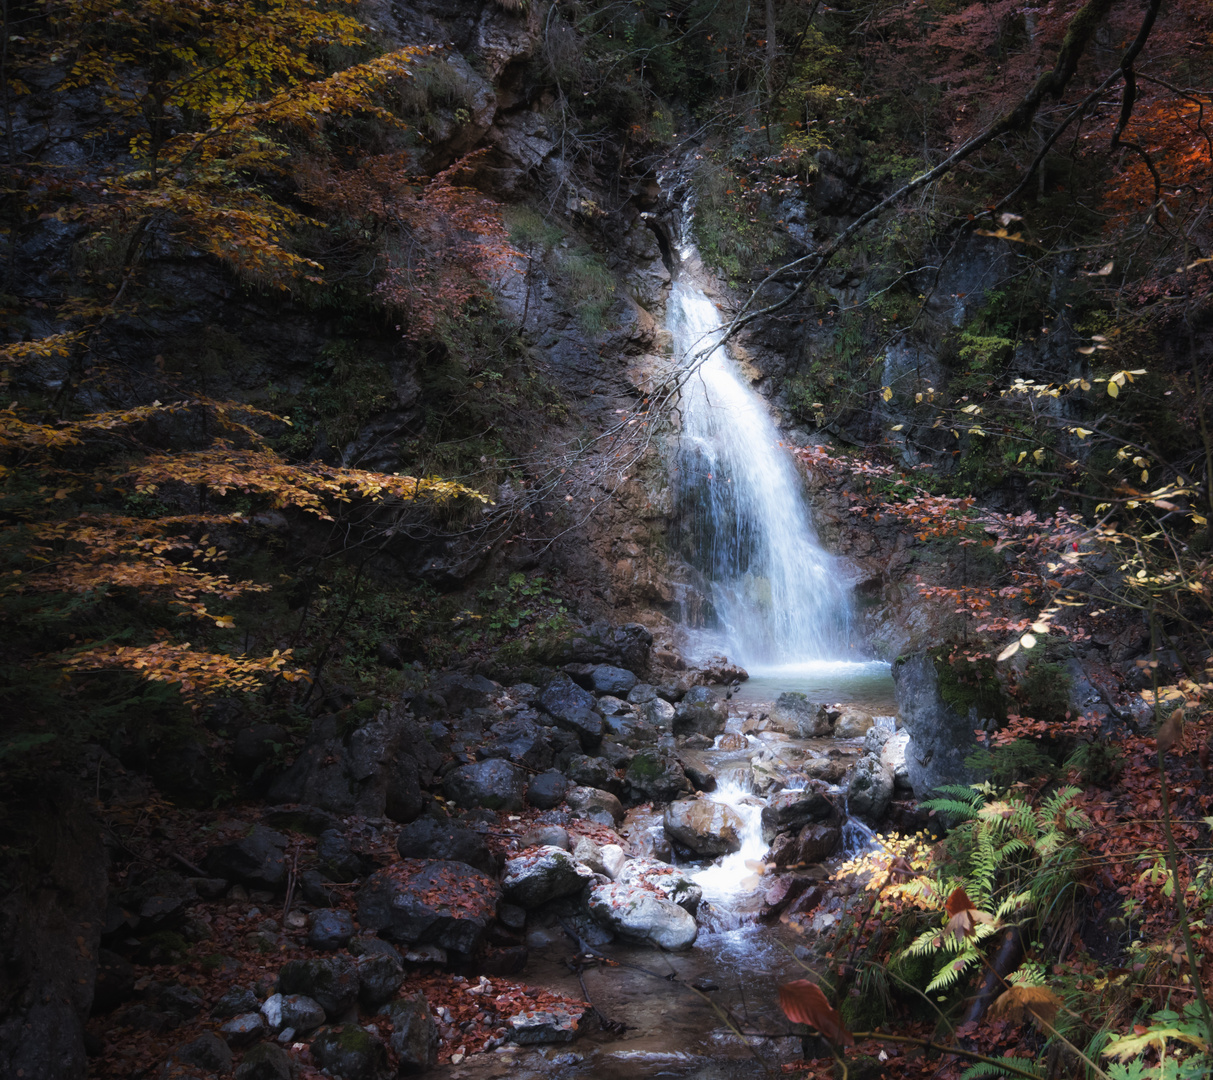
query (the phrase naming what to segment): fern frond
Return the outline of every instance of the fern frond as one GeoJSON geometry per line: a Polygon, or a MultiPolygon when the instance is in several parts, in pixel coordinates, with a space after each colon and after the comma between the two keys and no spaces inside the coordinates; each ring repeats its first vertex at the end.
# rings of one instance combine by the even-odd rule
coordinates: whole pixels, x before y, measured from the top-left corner
{"type": "Polygon", "coordinates": [[[976,817],[977,811],[973,805],[959,800],[946,798],[924,800],[920,805],[924,808],[935,813],[952,815],[961,820],[968,820],[976,817]]]}
{"type": "Polygon", "coordinates": [[[1013,895],[1002,902],[996,910],[995,915],[1000,922],[1010,916],[1035,905],[1031,892],[1022,892],[1013,895]]]}
{"type": "Polygon", "coordinates": [[[944,937],[941,929],[936,928],[924,932],[906,947],[903,955],[920,956],[942,949],[944,937]]]}
{"type": "MultiPolygon", "coordinates": [[[[979,1062],[961,1072],[961,1080],[982,1080],[987,1077],[1004,1077],[1007,1072],[996,1062],[979,1062]]],[[[1047,1075],[1043,1068],[1030,1059],[1016,1057],[1009,1061],[1016,1069],[1037,1075],[1043,1080],[1047,1075]]]]}
{"type": "Polygon", "coordinates": [[[958,981],[968,967],[979,960],[979,954],[975,948],[969,946],[953,959],[948,962],[935,976],[925,989],[927,993],[951,987],[958,981]]]}

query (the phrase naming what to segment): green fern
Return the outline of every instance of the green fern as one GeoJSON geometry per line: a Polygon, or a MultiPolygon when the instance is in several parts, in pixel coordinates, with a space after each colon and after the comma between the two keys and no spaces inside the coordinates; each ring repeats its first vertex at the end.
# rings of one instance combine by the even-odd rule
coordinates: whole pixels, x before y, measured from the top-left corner
{"type": "MultiPolygon", "coordinates": [[[[961,1080],[980,1080],[987,1077],[1003,1077],[1007,1075],[1005,1069],[995,1062],[978,1062],[963,1071],[961,1075],[961,1080]]],[[[1041,1066],[1026,1058],[1013,1058],[1010,1062],[1019,1070],[1033,1074],[1044,1080],[1047,1074],[1041,1066]]]]}

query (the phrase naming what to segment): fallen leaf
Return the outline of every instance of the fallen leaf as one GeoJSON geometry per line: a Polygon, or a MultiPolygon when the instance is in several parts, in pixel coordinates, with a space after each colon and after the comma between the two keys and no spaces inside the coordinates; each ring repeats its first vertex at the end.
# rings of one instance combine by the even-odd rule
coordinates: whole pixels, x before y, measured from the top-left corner
{"type": "Polygon", "coordinates": [[[1052,1028],[1062,1003],[1055,993],[1047,987],[1015,985],[999,996],[987,1013],[991,1020],[1004,1019],[1014,1022],[1021,1022],[1031,1016],[1052,1028]]]}
{"type": "Polygon", "coordinates": [[[842,1046],[851,1046],[855,1044],[853,1037],[844,1025],[838,1012],[832,1008],[819,987],[808,980],[794,980],[780,987],[779,992],[780,1007],[791,1021],[805,1024],[816,1029],[830,1042],[842,1046]]]}

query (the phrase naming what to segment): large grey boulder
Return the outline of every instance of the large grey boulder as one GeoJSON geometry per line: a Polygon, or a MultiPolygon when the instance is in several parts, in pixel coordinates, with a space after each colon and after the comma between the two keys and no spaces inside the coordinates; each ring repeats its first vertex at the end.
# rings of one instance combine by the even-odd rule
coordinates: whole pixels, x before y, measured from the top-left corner
{"type": "Polygon", "coordinates": [[[873,727],[875,722],[870,713],[855,707],[844,708],[834,724],[833,735],[837,738],[856,738],[863,737],[873,727]]]}
{"type": "Polygon", "coordinates": [[[590,890],[587,901],[588,910],[593,918],[606,928],[626,939],[648,943],[670,951],[689,949],[696,939],[698,928],[693,917],[677,904],[657,896],[644,888],[619,882],[597,885],[590,890]]]}
{"type": "Polygon", "coordinates": [[[773,726],[787,734],[802,738],[830,736],[834,730],[831,712],[826,707],[810,701],[803,692],[786,692],[780,695],[770,713],[770,720],[773,726]]]}
{"type": "Polygon", "coordinates": [[[705,799],[675,801],[666,807],[663,818],[664,829],[671,838],[701,855],[710,857],[739,851],[744,823],[737,813],[725,804],[705,799]]]}
{"type": "Polygon", "coordinates": [[[927,652],[897,660],[892,670],[898,707],[904,730],[910,736],[905,753],[907,778],[915,796],[922,800],[942,784],[970,784],[980,779],[979,773],[964,764],[977,747],[974,730],[997,722],[999,696],[991,686],[989,694],[971,695],[972,702],[961,711],[948,704],[941,693],[939,673],[934,658],[927,652]]]}
{"type": "Polygon", "coordinates": [[[579,686],[567,674],[561,673],[554,677],[543,689],[537,700],[539,707],[550,716],[558,720],[577,710],[594,710],[596,700],[593,694],[579,686]]]}
{"type": "Polygon", "coordinates": [[[717,700],[712,690],[704,686],[697,686],[690,689],[683,698],[675,707],[672,729],[675,734],[681,735],[700,734],[712,738],[724,731],[728,716],[728,709],[724,702],[717,700]]]}
{"type": "Polygon", "coordinates": [[[435,944],[442,948],[468,954],[475,952],[495,914],[500,892],[497,883],[463,863],[447,861],[415,862],[411,860],[379,871],[369,877],[357,894],[358,921],[363,927],[397,943],[435,944]]]}
{"type": "Polygon", "coordinates": [[[593,876],[592,871],[579,863],[566,851],[559,847],[549,845],[527,851],[507,861],[502,886],[505,899],[526,909],[534,908],[551,900],[580,891],[593,876]]]}
{"type": "Polygon", "coordinates": [[[443,779],[443,789],[448,799],[460,807],[482,807],[493,810],[515,811],[522,809],[526,788],[526,772],[503,759],[493,758],[452,769],[443,779]]]}
{"type": "Polygon", "coordinates": [[[893,773],[896,788],[907,789],[911,787],[908,774],[907,754],[910,738],[909,733],[905,731],[899,731],[892,734],[885,742],[880,751],[881,763],[893,773]]]}
{"type": "Polygon", "coordinates": [[[871,824],[877,823],[884,815],[893,794],[894,782],[893,772],[885,766],[877,756],[867,755],[859,761],[849,775],[846,790],[846,806],[848,813],[871,824]]]}
{"type": "Polygon", "coordinates": [[[646,748],[636,753],[625,774],[625,792],[630,803],[653,802],[669,802],[692,792],[693,786],[677,760],[654,749],[646,748]]]}
{"type": "Polygon", "coordinates": [[[597,694],[614,696],[620,698],[625,698],[638,681],[636,675],[625,669],[609,665],[598,665],[591,670],[591,681],[593,689],[597,694]]]}
{"type": "Polygon", "coordinates": [[[210,849],[203,860],[203,866],[209,874],[261,889],[275,890],[285,884],[287,876],[286,836],[259,824],[253,826],[249,833],[235,841],[210,849]]]}
{"type": "Polygon", "coordinates": [[[702,888],[680,869],[655,858],[644,856],[638,856],[624,862],[617,868],[613,878],[624,884],[640,886],[660,894],[692,915],[697,911],[702,898],[702,888]]]}
{"type": "Polygon", "coordinates": [[[499,868],[499,858],[491,851],[482,835],[452,821],[422,817],[403,827],[397,837],[396,849],[403,858],[428,860],[433,859],[463,862],[490,876],[495,876],[499,868]]]}
{"type": "Polygon", "coordinates": [[[624,810],[619,799],[611,793],[603,790],[585,787],[573,787],[565,794],[565,801],[576,816],[595,823],[612,827],[624,818],[624,810]]]}
{"type": "Polygon", "coordinates": [[[439,1046],[439,1032],[431,1014],[427,1000],[421,993],[394,1000],[382,1010],[382,1014],[388,1016],[393,1028],[389,1041],[390,1048],[399,1058],[399,1075],[410,1075],[426,1071],[436,1065],[439,1046]]]}
{"type": "Polygon", "coordinates": [[[525,715],[516,715],[499,721],[493,725],[491,740],[480,750],[480,755],[486,758],[503,758],[532,771],[541,772],[550,767],[552,760],[552,748],[549,739],[549,731],[525,715]]]}
{"type": "Polygon", "coordinates": [[[779,832],[799,830],[806,824],[817,822],[837,823],[841,815],[840,806],[841,796],[828,791],[825,785],[818,782],[811,782],[802,791],[781,792],[771,797],[762,811],[761,818],[763,837],[769,844],[779,832]]]}
{"type": "Polygon", "coordinates": [[[289,1028],[300,1034],[306,1034],[321,1026],[326,1021],[326,1010],[318,1001],[307,995],[295,993],[277,993],[268,997],[259,1009],[271,1032],[276,1033],[289,1028]]]}

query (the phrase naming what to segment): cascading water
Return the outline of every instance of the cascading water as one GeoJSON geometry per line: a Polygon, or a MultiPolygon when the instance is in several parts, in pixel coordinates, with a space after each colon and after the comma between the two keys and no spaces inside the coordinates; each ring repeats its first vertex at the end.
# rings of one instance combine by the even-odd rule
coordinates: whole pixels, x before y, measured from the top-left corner
{"type": "Polygon", "coordinates": [[[721,315],[708,296],[684,275],[674,282],[668,304],[668,323],[676,355],[688,372],[680,405],[682,426],[677,467],[683,550],[690,563],[704,575],[719,634],[728,656],[750,670],[842,657],[848,645],[849,591],[836,562],[818,543],[801,489],[801,480],[761,397],[749,386],[725,346],[712,347],[720,336],[721,315]]]}

